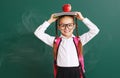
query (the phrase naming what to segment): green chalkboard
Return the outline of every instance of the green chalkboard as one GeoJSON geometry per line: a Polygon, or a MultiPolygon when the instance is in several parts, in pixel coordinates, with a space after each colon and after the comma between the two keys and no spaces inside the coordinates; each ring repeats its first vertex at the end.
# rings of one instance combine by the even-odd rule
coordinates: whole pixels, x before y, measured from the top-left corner
{"type": "MultiPolygon", "coordinates": [[[[48,46],[34,36],[34,32],[36,28],[46,20],[48,20],[50,16],[52,13],[61,12],[61,7],[63,4],[70,3],[72,6],[72,10],[75,11],[80,11],[85,16],[83,17],[87,17],[91,20],[97,25],[100,30],[100,33],[92,40],[87,44],[84,47],[85,66],[86,72],[86,78],[120,78],[120,61],[119,63],[120,57],[120,50],[119,46],[120,42],[120,34],[119,36],[120,30],[120,1],[118,0],[1,0],[0,3],[0,78],[48,78],[53,78],[53,57],[52,48],[48,46]]],[[[87,31],[87,30],[83,23],[79,22],[78,23],[80,28],[79,33],[81,34],[87,31]]],[[[54,23],[52,27],[51,25],[46,32],[50,34],[50,35],[54,35],[56,33],[50,31],[54,31],[54,23]]]]}

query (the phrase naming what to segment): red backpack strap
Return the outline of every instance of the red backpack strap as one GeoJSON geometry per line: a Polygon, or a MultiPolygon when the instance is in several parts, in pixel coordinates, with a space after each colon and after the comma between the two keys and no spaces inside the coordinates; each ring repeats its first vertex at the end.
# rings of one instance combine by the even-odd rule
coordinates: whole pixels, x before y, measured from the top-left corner
{"type": "Polygon", "coordinates": [[[74,41],[76,47],[79,60],[79,63],[81,67],[81,70],[80,75],[81,73],[80,78],[85,78],[84,73],[85,69],[84,71],[84,60],[83,55],[81,51],[82,51],[81,48],[82,50],[82,45],[79,37],[73,37],[73,41],[74,41]],[[80,45],[81,43],[81,47],[80,45]]]}
{"type": "Polygon", "coordinates": [[[57,58],[58,50],[61,40],[61,39],[62,38],[59,37],[55,38],[53,46],[54,56],[54,78],[56,78],[57,70],[57,61],[56,63],[57,58]]]}
{"type": "Polygon", "coordinates": [[[62,38],[59,37],[55,38],[53,46],[54,52],[54,60],[58,59],[57,58],[57,54],[58,50],[61,40],[61,39],[62,38]]]}
{"type": "Polygon", "coordinates": [[[80,38],[78,37],[73,37],[73,40],[75,44],[77,50],[78,56],[79,58],[82,54],[82,51],[81,53],[82,49],[79,44],[81,44],[80,38]]]}

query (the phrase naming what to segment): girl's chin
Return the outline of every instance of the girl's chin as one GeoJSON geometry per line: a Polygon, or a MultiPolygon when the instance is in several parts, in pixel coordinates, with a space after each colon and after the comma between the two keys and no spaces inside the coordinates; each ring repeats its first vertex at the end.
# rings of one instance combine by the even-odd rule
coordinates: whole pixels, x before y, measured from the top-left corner
{"type": "Polygon", "coordinates": [[[64,31],[65,34],[66,32],[66,34],[70,32],[71,31],[64,31]]]}
{"type": "Polygon", "coordinates": [[[69,35],[71,33],[67,32],[69,33],[64,33],[64,35],[69,35]]]}

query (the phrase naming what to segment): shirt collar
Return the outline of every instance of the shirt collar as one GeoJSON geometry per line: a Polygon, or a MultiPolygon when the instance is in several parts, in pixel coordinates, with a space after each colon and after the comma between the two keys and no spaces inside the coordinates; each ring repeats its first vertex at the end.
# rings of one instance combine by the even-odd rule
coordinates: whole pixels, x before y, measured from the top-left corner
{"type": "Polygon", "coordinates": [[[65,39],[69,39],[75,37],[75,35],[71,34],[73,35],[69,38],[67,38],[61,34],[61,36],[60,37],[65,39]]]}

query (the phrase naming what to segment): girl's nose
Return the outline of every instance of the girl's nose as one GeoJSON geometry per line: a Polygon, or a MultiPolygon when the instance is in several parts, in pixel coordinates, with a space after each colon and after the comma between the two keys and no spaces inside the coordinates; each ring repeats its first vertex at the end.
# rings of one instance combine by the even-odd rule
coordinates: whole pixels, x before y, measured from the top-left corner
{"type": "Polygon", "coordinates": [[[69,30],[70,29],[66,26],[65,25],[65,30],[69,30]]]}

